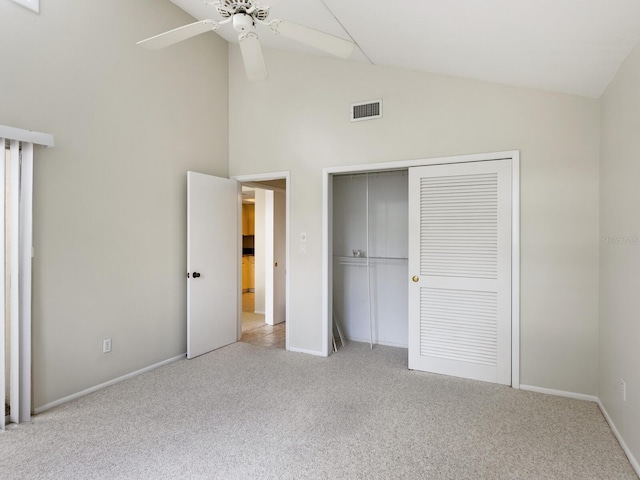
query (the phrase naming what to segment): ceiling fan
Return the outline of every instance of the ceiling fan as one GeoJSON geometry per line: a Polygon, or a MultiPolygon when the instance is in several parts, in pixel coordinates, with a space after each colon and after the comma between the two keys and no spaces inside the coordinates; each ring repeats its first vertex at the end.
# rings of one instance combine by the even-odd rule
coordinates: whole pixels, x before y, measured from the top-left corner
{"type": "Polygon", "coordinates": [[[268,76],[267,70],[259,40],[255,32],[257,25],[265,26],[275,33],[341,58],[348,58],[352,53],[355,47],[354,43],[326,33],[288,21],[274,19],[267,22],[270,7],[262,6],[255,0],[217,0],[209,1],[205,0],[205,4],[214,6],[223,20],[219,21],[206,19],[171,30],[141,41],[136,44],[151,50],[158,50],[206,32],[216,30],[223,25],[231,23],[234,29],[239,35],[239,44],[248,79],[252,81],[258,81],[265,80],[268,76]]]}

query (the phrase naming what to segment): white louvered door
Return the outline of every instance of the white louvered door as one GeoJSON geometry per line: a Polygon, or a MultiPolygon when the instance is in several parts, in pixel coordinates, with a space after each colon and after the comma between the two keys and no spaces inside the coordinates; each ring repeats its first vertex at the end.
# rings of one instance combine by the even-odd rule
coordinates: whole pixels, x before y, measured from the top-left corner
{"type": "Polygon", "coordinates": [[[510,385],[511,377],[511,160],[490,161],[409,168],[409,318],[409,368],[418,370],[510,385]]]}

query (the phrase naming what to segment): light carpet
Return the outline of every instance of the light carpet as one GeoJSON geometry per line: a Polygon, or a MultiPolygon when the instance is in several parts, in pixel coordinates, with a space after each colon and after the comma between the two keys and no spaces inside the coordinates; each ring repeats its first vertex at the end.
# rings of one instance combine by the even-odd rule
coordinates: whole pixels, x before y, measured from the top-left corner
{"type": "Polygon", "coordinates": [[[380,346],[371,351],[367,345],[352,343],[327,359],[240,343],[235,344],[192,360],[182,360],[86,396],[36,416],[31,424],[10,427],[0,435],[0,478],[19,479],[396,479],[638,479],[595,403],[516,390],[490,384],[406,370],[406,350],[380,346]]]}

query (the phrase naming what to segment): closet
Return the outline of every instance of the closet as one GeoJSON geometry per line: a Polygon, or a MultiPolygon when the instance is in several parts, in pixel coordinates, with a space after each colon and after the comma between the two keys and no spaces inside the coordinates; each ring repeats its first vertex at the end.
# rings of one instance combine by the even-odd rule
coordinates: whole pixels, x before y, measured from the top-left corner
{"type": "Polygon", "coordinates": [[[343,327],[346,337],[353,341],[407,348],[408,341],[408,174],[406,170],[364,173],[333,176],[333,313],[343,327]]]}
{"type": "Polygon", "coordinates": [[[509,385],[518,385],[519,333],[519,163],[518,152],[500,152],[493,154],[450,157],[419,162],[402,162],[393,170],[346,173],[343,169],[326,169],[325,203],[330,221],[326,231],[330,245],[327,284],[328,311],[327,320],[336,319],[348,340],[408,348],[408,369],[456,376],[509,385]]]}

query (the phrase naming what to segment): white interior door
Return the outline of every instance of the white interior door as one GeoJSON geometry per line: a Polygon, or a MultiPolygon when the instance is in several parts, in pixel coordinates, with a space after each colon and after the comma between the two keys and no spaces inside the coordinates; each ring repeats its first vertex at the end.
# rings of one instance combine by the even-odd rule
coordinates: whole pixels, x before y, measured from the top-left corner
{"type": "Polygon", "coordinates": [[[409,302],[409,368],[413,369],[511,385],[511,164],[510,160],[491,161],[409,168],[409,302]]]}
{"type": "Polygon", "coordinates": [[[274,324],[280,323],[286,321],[286,271],[287,267],[286,262],[286,193],[275,190],[274,195],[274,282],[274,324]]]}
{"type": "Polygon", "coordinates": [[[239,265],[238,238],[240,225],[238,212],[239,200],[238,183],[233,180],[188,171],[187,266],[188,270],[187,291],[187,357],[192,358],[237,341],[238,329],[238,269],[239,265]]]}
{"type": "Polygon", "coordinates": [[[265,271],[266,280],[265,285],[265,322],[273,326],[286,321],[286,193],[276,190],[265,192],[265,237],[266,260],[265,271]]]}

